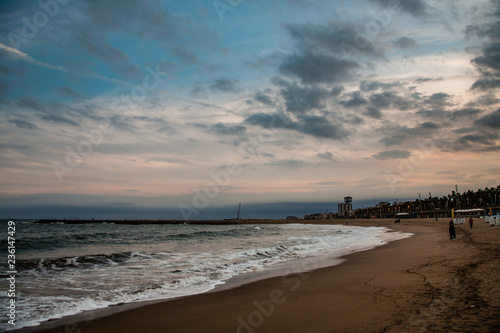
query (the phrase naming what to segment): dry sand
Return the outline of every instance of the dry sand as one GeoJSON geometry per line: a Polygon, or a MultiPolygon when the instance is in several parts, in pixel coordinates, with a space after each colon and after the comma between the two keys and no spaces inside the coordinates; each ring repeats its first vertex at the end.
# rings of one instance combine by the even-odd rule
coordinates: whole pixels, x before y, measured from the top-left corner
{"type": "MultiPolygon", "coordinates": [[[[457,241],[449,241],[447,219],[442,219],[438,222],[430,219],[415,219],[395,224],[388,220],[349,221],[350,225],[373,226],[385,226],[394,230],[413,233],[413,237],[390,243],[372,250],[350,254],[344,263],[336,266],[317,269],[310,272],[266,279],[225,290],[172,300],[132,309],[96,319],[66,324],[57,321],[34,329],[19,330],[23,332],[73,332],[77,333],[96,332],[201,332],[208,333],[240,332],[244,333],[265,332],[500,332],[500,227],[492,227],[477,218],[472,229],[467,225],[457,225],[457,241]]],[[[306,269],[314,269],[314,261],[302,263],[306,269]]],[[[89,313],[86,318],[93,318],[95,314],[89,313]]]]}

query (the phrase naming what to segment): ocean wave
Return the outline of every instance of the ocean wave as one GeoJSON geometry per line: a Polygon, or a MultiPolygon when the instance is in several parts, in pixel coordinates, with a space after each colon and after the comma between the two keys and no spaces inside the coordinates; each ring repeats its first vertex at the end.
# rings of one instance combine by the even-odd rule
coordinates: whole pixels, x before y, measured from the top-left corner
{"type": "Polygon", "coordinates": [[[112,266],[127,262],[134,256],[134,253],[128,252],[122,253],[90,255],[72,257],[48,258],[26,259],[20,259],[16,260],[16,268],[19,273],[29,270],[40,271],[54,271],[71,268],[75,268],[86,269],[100,265],[112,265],[112,266]]]}

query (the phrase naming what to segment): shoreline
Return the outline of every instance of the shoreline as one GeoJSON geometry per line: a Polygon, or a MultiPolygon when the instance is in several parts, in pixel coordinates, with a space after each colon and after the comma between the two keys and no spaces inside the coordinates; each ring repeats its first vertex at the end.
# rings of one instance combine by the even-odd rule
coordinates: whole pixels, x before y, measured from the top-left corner
{"type": "MultiPolygon", "coordinates": [[[[426,328],[428,320],[419,319],[435,298],[429,296],[430,277],[416,271],[427,266],[435,260],[437,249],[442,250],[452,245],[454,249],[470,246],[463,226],[456,228],[459,235],[457,242],[443,242],[447,237],[446,221],[410,220],[395,225],[390,221],[376,220],[366,221],[348,220],[349,225],[385,227],[396,231],[414,233],[412,237],[343,256],[339,265],[318,268],[317,262],[309,262],[296,271],[283,271],[273,277],[265,276],[251,282],[243,278],[240,285],[220,285],[209,292],[167,300],[161,300],[143,303],[133,303],[85,313],[43,323],[37,326],[14,330],[10,332],[65,332],[69,328],[79,329],[83,332],[122,332],[146,330],[156,332],[229,332],[272,331],[281,330],[303,332],[328,331],[328,327],[336,327],[335,331],[350,330],[367,331],[373,328],[406,326],[406,330],[420,326],[426,328]],[[342,314],[343,320],[333,322],[324,312],[323,307],[330,308],[331,313],[342,314]],[[413,296],[404,301],[397,299],[407,292],[407,288],[413,291],[413,296]],[[399,286],[397,293],[390,296],[389,289],[399,286]],[[360,309],[369,309],[367,316],[359,314],[360,309]],[[317,322],[314,329],[307,326],[310,321],[317,322]],[[302,310],[314,307],[319,313],[307,311],[302,310]],[[326,295],[336,300],[334,305],[326,295]],[[419,245],[422,241],[427,245],[423,248],[419,245]],[[193,316],[201,318],[193,322],[193,316]],[[296,323],[290,327],[290,321],[296,323]]],[[[475,251],[469,251],[467,256],[459,255],[457,251],[451,251],[447,260],[469,260],[475,251]]],[[[346,221],[301,221],[317,224],[345,224],[346,221]]],[[[477,229],[484,229],[480,222],[476,220],[477,229]]],[[[453,280],[448,269],[448,283],[453,280]]],[[[441,274],[435,278],[441,280],[446,274],[441,274]]],[[[434,267],[446,272],[443,267],[434,267]]]]}
{"type": "MultiPolygon", "coordinates": [[[[397,241],[414,235],[395,231],[386,227],[380,227],[363,225],[362,228],[368,227],[382,229],[381,233],[373,240],[369,243],[359,244],[349,248],[341,248],[325,254],[320,254],[304,258],[299,258],[274,264],[261,270],[235,275],[215,285],[211,289],[197,293],[177,296],[166,298],[146,300],[113,304],[106,307],[81,312],[43,321],[36,325],[28,326],[11,331],[34,332],[59,326],[71,324],[75,322],[87,321],[108,316],[117,313],[153,304],[170,301],[174,301],[181,298],[194,296],[207,293],[216,293],[220,291],[232,289],[247,284],[270,278],[283,276],[285,272],[292,274],[302,273],[316,269],[338,265],[346,260],[344,258],[353,253],[371,250],[376,247],[383,246],[389,242],[397,241]]],[[[336,225],[348,227],[357,227],[343,223],[328,223],[322,225],[336,225]]],[[[260,220],[264,223],[244,223],[252,225],[272,224],[270,220],[260,220]]],[[[277,220],[277,225],[288,224],[301,224],[294,220],[293,223],[287,223],[283,220],[277,220]]],[[[313,221],[307,221],[306,225],[321,225],[313,221]]]]}

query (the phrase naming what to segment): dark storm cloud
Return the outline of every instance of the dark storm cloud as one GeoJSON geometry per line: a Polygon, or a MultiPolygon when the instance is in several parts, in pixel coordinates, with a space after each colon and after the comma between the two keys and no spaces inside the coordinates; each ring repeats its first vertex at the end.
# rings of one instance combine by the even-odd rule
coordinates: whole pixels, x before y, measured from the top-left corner
{"type": "Polygon", "coordinates": [[[115,128],[120,130],[129,131],[134,131],[136,128],[128,117],[119,115],[114,115],[108,119],[109,123],[115,128]]]}
{"type": "Polygon", "coordinates": [[[482,110],[475,108],[465,108],[461,109],[458,109],[454,111],[453,111],[452,115],[451,120],[455,120],[459,118],[466,117],[470,117],[475,116],[482,112],[482,110]]]}
{"type": "Polygon", "coordinates": [[[495,105],[500,103],[500,99],[498,98],[493,94],[486,94],[476,99],[475,103],[476,103],[482,106],[488,106],[495,105]]]}
{"type": "MultiPolygon", "coordinates": [[[[80,120],[83,118],[102,122],[103,118],[97,115],[92,104],[86,103],[77,106],[67,105],[63,103],[57,102],[43,103],[40,101],[31,97],[22,97],[16,103],[17,105],[24,108],[29,108],[43,113],[43,115],[39,115],[40,119],[54,123],[65,124],[75,126],[80,126],[74,119],[80,120]]],[[[74,95],[68,90],[64,89],[65,94],[74,95]]]]}
{"type": "Polygon", "coordinates": [[[382,57],[384,53],[382,50],[377,48],[377,45],[366,39],[363,39],[362,47],[356,45],[356,42],[360,36],[359,30],[354,23],[339,22],[326,25],[304,24],[296,24],[287,26],[288,31],[293,38],[297,41],[297,46],[300,51],[304,53],[328,54],[327,53],[344,56],[348,52],[354,52],[359,55],[365,55],[371,58],[376,57],[382,57]]]}
{"type": "Polygon", "coordinates": [[[402,111],[406,111],[415,107],[414,100],[406,99],[400,96],[396,92],[388,91],[383,92],[371,95],[369,100],[370,100],[372,106],[379,109],[389,108],[393,107],[402,111]]]}
{"type": "Polygon", "coordinates": [[[493,76],[489,75],[483,75],[483,77],[475,82],[471,87],[472,90],[488,90],[500,88],[500,77],[499,79],[491,78],[493,76]]]}
{"type": "Polygon", "coordinates": [[[256,113],[246,118],[245,123],[251,125],[259,126],[268,129],[280,128],[296,130],[297,128],[295,123],[289,118],[284,114],[277,114],[279,113],[272,114],[260,113],[256,113]]]}
{"type": "Polygon", "coordinates": [[[475,58],[471,61],[476,65],[484,70],[492,70],[496,74],[500,73],[500,42],[494,42],[496,43],[491,43],[483,49],[483,55],[475,58]]]}
{"type": "Polygon", "coordinates": [[[448,107],[453,106],[453,103],[451,103],[452,96],[445,93],[439,92],[441,93],[435,93],[430,96],[426,97],[419,97],[419,105],[420,109],[415,113],[423,117],[432,118],[441,117],[451,117],[453,116],[452,112],[448,110],[448,107]]]}
{"type": "Polygon", "coordinates": [[[349,94],[350,98],[351,99],[345,100],[343,100],[338,103],[342,105],[343,106],[349,108],[358,107],[364,105],[368,103],[366,99],[364,99],[360,91],[355,91],[349,94]]]}
{"type": "Polygon", "coordinates": [[[435,108],[441,108],[452,105],[449,101],[449,100],[452,96],[448,94],[440,92],[441,93],[435,93],[433,94],[424,101],[424,104],[430,107],[435,108]]]}
{"type": "Polygon", "coordinates": [[[500,145],[491,145],[493,146],[484,147],[480,150],[482,151],[487,152],[496,152],[500,151],[500,145]]]}
{"type": "Polygon", "coordinates": [[[441,77],[438,78],[419,78],[414,81],[415,83],[419,84],[427,82],[439,81],[443,81],[445,79],[441,77]]]}
{"type": "Polygon", "coordinates": [[[139,116],[132,116],[131,119],[146,122],[158,124],[162,124],[165,123],[165,120],[161,118],[157,117],[139,116]]]}
{"type": "Polygon", "coordinates": [[[284,57],[279,69],[281,74],[300,79],[303,84],[332,83],[341,82],[352,78],[355,70],[361,67],[357,60],[367,58],[371,60],[375,58],[382,59],[384,52],[369,40],[363,39],[362,44],[359,40],[360,36],[354,23],[341,23],[323,25],[311,24],[295,24],[286,26],[289,34],[296,42],[296,51],[284,57]]]}
{"type": "Polygon", "coordinates": [[[415,114],[425,118],[442,119],[448,118],[452,116],[452,112],[441,109],[430,109],[432,110],[426,109],[421,109],[414,113],[415,114]]]}
{"type": "Polygon", "coordinates": [[[416,88],[413,86],[409,88],[414,91],[411,96],[414,100],[419,101],[423,100],[422,93],[416,92],[413,90],[416,88]]]}
{"type": "Polygon", "coordinates": [[[63,117],[70,116],[70,118],[76,118],[78,119],[85,118],[97,121],[105,120],[97,114],[95,110],[95,106],[90,103],[86,103],[78,106],[70,105],[58,102],[51,102],[44,106],[48,113],[55,115],[58,115],[63,117]]]}
{"type": "Polygon", "coordinates": [[[240,90],[236,84],[236,80],[227,78],[228,77],[221,77],[217,79],[210,85],[210,89],[215,92],[233,93],[241,91],[240,90]]]}
{"type": "Polygon", "coordinates": [[[329,151],[325,151],[324,153],[318,153],[317,156],[323,159],[326,159],[331,161],[335,161],[336,159],[333,154],[329,151]]]}
{"type": "Polygon", "coordinates": [[[29,149],[29,147],[25,145],[11,144],[0,144],[0,150],[8,149],[17,150],[25,150],[29,149]]]}
{"type": "Polygon", "coordinates": [[[281,89],[280,92],[284,99],[288,111],[295,113],[304,113],[310,110],[315,109],[320,109],[325,107],[325,101],[330,95],[329,91],[318,87],[312,86],[313,87],[305,86],[299,86],[295,83],[292,83],[281,89]]]}
{"type": "Polygon", "coordinates": [[[157,132],[160,133],[164,133],[170,135],[175,134],[173,133],[178,133],[178,132],[173,126],[167,125],[159,128],[157,132]]]}
{"type": "Polygon", "coordinates": [[[365,80],[361,81],[360,86],[359,86],[361,91],[366,92],[374,91],[380,89],[385,89],[383,90],[400,87],[403,85],[401,82],[397,82],[385,83],[378,81],[370,81],[365,80]]]}
{"type": "Polygon", "coordinates": [[[483,27],[476,25],[467,25],[465,29],[465,33],[467,38],[476,37],[483,38],[488,36],[489,34],[485,29],[485,27],[483,27]]]}
{"type": "Polygon", "coordinates": [[[323,111],[323,115],[328,116],[329,114],[330,118],[330,119],[334,119],[339,123],[357,125],[364,123],[364,119],[353,113],[340,112],[330,111],[323,111]]]}
{"type": "Polygon", "coordinates": [[[391,106],[397,97],[396,93],[391,92],[387,91],[386,92],[378,93],[371,96],[370,97],[370,101],[375,107],[382,108],[387,108],[391,107],[391,106]]]}
{"type": "Polygon", "coordinates": [[[259,102],[265,105],[271,106],[274,105],[274,102],[270,96],[264,92],[259,91],[254,94],[254,99],[259,102]]]}
{"type": "Polygon", "coordinates": [[[324,116],[310,116],[302,115],[298,117],[297,122],[290,119],[283,114],[269,114],[259,113],[249,116],[245,121],[245,123],[251,125],[260,126],[267,129],[284,129],[291,130],[310,135],[317,138],[321,138],[339,140],[347,138],[348,133],[340,123],[334,124],[324,116]]]}
{"type": "Polygon", "coordinates": [[[164,157],[152,157],[154,158],[149,158],[145,161],[148,162],[155,161],[171,163],[178,164],[192,164],[188,160],[180,158],[164,157]]]}
{"type": "Polygon", "coordinates": [[[242,134],[246,131],[246,127],[245,126],[237,125],[228,125],[221,123],[217,123],[217,124],[210,126],[211,130],[217,134],[224,135],[237,135],[242,134]]]}
{"type": "Polygon", "coordinates": [[[399,132],[389,137],[383,138],[379,141],[382,143],[386,146],[390,146],[399,145],[407,141],[409,137],[409,134],[405,132],[399,132]]]}
{"type": "Polygon", "coordinates": [[[45,112],[46,110],[38,101],[30,97],[23,97],[18,100],[17,105],[22,107],[26,107],[39,111],[45,112]]]}
{"type": "Polygon", "coordinates": [[[344,87],[339,85],[335,85],[329,89],[321,88],[316,85],[300,85],[295,82],[291,82],[279,77],[273,77],[270,81],[277,86],[281,88],[280,93],[284,100],[288,111],[296,113],[305,113],[311,110],[324,108],[327,99],[331,97],[336,97],[340,95],[344,89],[344,87]]]}
{"type": "Polygon", "coordinates": [[[394,42],[394,46],[401,49],[408,49],[415,48],[419,46],[417,42],[413,39],[408,37],[402,37],[400,38],[394,42]]]}
{"type": "Polygon", "coordinates": [[[413,96],[409,98],[401,96],[396,91],[386,90],[401,87],[405,84],[398,82],[383,83],[378,81],[362,81],[360,84],[360,91],[356,91],[349,93],[350,99],[340,101],[339,104],[348,108],[357,108],[361,106],[366,106],[366,107],[362,114],[376,119],[382,119],[382,110],[392,108],[404,111],[415,109],[421,103],[413,96]],[[366,98],[361,92],[369,92],[376,91],[379,90],[383,90],[381,92],[373,93],[366,98]]]}
{"type": "Polygon", "coordinates": [[[380,140],[384,145],[389,146],[398,145],[403,143],[412,138],[429,137],[441,128],[441,125],[431,122],[424,122],[415,127],[411,128],[406,127],[406,126],[390,128],[385,130],[392,134],[380,140]]]}
{"type": "Polygon", "coordinates": [[[25,129],[34,130],[39,128],[38,126],[34,124],[24,120],[19,119],[15,119],[13,120],[9,120],[9,123],[11,123],[15,125],[20,128],[25,129]]]}
{"type": "Polygon", "coordinates": [[[475,134],[469,134],[471,135],[466,135],[461,137],[458,141],[460,143],[467,146],[472,144],[472,145],[476,144],[489,145],[487,146],[493,145],[495,144],[495,140],[498,136],[497,135],[491,136],[493,135],[475,134]]]}
{"type": "Polygon", "coordinates": [[[304,117],[301,117],[298,126],[299,131],[303,133],[309,134],[315,137],[320,138],[325,138],[339,140],[347,138],[347,131],[343,128],[341,124],[334,124],[330,122],[327,118],[318,116],[308,116],[304,117]]]}
{"type": "Polygon", "coordinates": [[[190,93],[194,95],[199,95],[205,93],[205,89],[204,88],[199,86],[196,86],[191,89],[190,93]]]}
{"type": "Polygon", "coordinates": [[[442,127],[438,124],[431,122],[425,122],[423,123],[422,123],[418,126],[414,128],[410,129],[410,133],[417,135],[421,135],[424,136],[430,134],[430,131],[436,130],[442,127]]]}
{"type": "Polygon", "coordinates": [[[332,87],[330,92],[332,96],[332,97],[336,97],[340,95],[344,89],[344,87],[342,86],[334,86],[333,89],[332,87]]]}
{"type": "Polygon", "coordinates": [[[40,117],[43,120],[51,122],[58,124],[64,124],[79,127],[79,124],[73,120],[70,119],[66,117],[59,115],[44,115],[40,117]]]}
{"type": "Polygon", "coordinates": [[[91,103],[85,103],[85,104],[78,106],[64,106],[64,107],[67,111],[68,109],[72,112],[74,112],[75,116],[79,116],[93,120],[97,121],[101,121],[105,119],[99,115],[96,110],[98,109],[96,106],[91,103]]]}
{"type": "Polygon", "coordinates": [[[341,82],[350,79],[353,75],[352,71],[360,66],[356,61],[341,59],[334,56],[308,53],[302,54],[295,53],[285,58],[279,69],[282,74],[298,78],[304,83],[310,84],[319,83],[328,83],[341,82]]]}
{"type": "Polygon", "coordinates": [[[266,164],[268,166],[273,166],[284,167],[293,168],[306,167],[311,165],[311,163],[302,160],[292,159],[281,159],[283,160],[279,160],[271,162],[266,164]]]}
{"type": "Polygon", "coordinates": [[[386,151],[383,151],[376,154],[370,156],[374,159],[380,160],[397,159],[404,159],[410,157],[411,153],[411,152],[404,150],[390,150],[386,151]]]}
{"type": "Polygon", "coordinates": [[[376,119],[380,119],[382,118],[382,114],[380,110],[381,109],[379,109],[375,107],[368,107],[366,110],[366,112],[364,114],[371,117],[376,119]]]}
{"type": "Polygon", "coordinates": [[[428,11],[429,7],[424,0],[396,0],[398,1],[392,0],[371,0],[378,3],[383,7],[391,9],[391,10],[395,9],[400,10],[409,14],[414,17],[424,17],[428,15],[428,11]]]}
{"type": "Polygon", "coordinates": [[[493,7],[491,9],[493,21],[487,23],[482,25],[471,25],[466,28],[466,32],[467,36],[475,36],[488,39],[482,48],[482,55],[478,56],[470,61],[477,66],[482,75],[480,79],[479,79],[472,85],[471,89],[486,90],[500,88],[500,1],[491,1],[493,7]]]}
{"type": "Polygon", "coordinates": [[[467,150],[472,151],[496,151],[500,150],[500,147],[496,145],[496,141],[498,138],[498,134],[494,133],[480,134],[470,134],[460,137],[455,143],[453,149],[457,151],[467,150]]]}
{"type": "Polygon", "coordinates": [[[478,119],[474,122],[475,125],[479,125],[484,127],[496,129],[500,129],[500,109],[497,109],[497,110],[478,119]]]}
{"type": "Polygon", "coordinates": [[[290,84],[290,82],[278,76],[276,76],[272,78],[271,77],[270,82],[279,87],[288,87],[290,84]]]}

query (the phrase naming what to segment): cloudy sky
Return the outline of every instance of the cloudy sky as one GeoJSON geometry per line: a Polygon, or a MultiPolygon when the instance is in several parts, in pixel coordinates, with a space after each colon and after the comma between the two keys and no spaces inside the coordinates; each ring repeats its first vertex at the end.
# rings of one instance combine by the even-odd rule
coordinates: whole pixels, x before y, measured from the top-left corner
{"type": "Polygon", "coordinates": [[[500,169],[500,1],[368,0],[353,1],[271,0],[123,1],[9,0],[0,2],[0,213],[20,216],[24,213],[59,216],[64,207],[79,207],[97,215],[111,209],[125,212],[170,209],[173,218],[200,218],[208,209],[239,204],[332,202],[332,211],[346,194],[357,200],[396,199],[448,194],[457,184],[462,191],[499,185],[500,169]]]}

